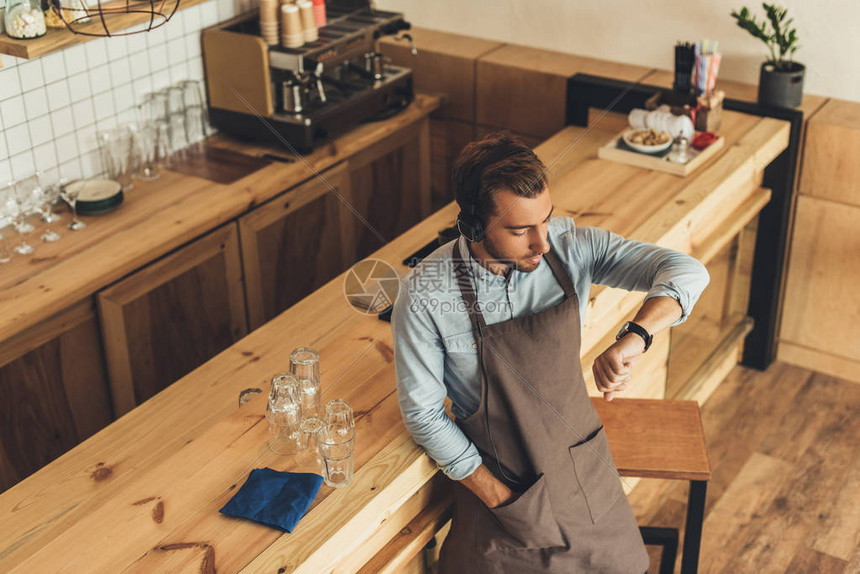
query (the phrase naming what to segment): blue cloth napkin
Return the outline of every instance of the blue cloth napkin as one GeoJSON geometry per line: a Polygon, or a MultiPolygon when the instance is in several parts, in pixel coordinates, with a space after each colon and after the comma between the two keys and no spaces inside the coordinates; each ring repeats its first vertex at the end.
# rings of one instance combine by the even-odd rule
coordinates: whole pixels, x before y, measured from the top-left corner
{"type": "Polygon", "coordinates": [[[221,513],[236,517],[246,518],[290,533],[305,513],[317,494],[323,480],[322,476],[309,473],[300,473],[280,472],[269,468],[253,469],[246,482],[228,503],[220,509],[221,513]]]}

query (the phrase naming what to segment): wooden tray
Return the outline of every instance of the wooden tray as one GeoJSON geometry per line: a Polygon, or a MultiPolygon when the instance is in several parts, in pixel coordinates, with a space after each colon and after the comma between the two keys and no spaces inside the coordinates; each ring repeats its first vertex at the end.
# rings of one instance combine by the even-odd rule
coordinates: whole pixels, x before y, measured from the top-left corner
{"type": "Polygon", "coordinates": [[[694,171],[707,160],[715,155],[725,144],[725,138],[721,136],[706,148],[700,152],[690,149],[696,154],[687,164],[680,164],[668,161],[664,154],[651,155],[631,150],[622,142],[622,135],[630,128],[627,128],[614,137],[606,144],[598,149],[599,158],[649,169],[661,171],[675,175],[685,177],[694,171]]]}

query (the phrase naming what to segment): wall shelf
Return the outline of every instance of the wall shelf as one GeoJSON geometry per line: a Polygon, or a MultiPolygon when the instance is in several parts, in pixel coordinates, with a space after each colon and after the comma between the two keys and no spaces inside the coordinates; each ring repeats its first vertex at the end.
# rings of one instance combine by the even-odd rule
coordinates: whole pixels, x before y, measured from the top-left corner
{"type": "MultiPolygon", "coordinates": [[[[21,40],[12,38],[4,34],[0,34],[0,53],[24,59],[32,59],[77,45],[99,37],[75,34],[64,28],[62,29],[49,29],[45,35],[39,38],[21,40]]],[[[111,17],[111,29],[125,30],[139,24],[147,22],[150,18],[149,14],[138,13],[111,17]]],[[[181,0],[178,7],[177,11],[202,3],[207,0],[181,0]]],[[[84,31],[88,29],[97,30],[102,29],[101,25],[94,17],[92,22],[81,27],[84,31]]],[[[169,21],[165,25],[170,26],[169,21]]]]}

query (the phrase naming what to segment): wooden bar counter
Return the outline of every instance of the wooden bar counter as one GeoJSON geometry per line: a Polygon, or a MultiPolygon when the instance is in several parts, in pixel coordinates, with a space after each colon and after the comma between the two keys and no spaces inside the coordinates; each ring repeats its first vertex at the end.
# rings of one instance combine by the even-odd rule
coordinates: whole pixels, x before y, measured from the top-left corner
{"type": "MultiPolygon", "coordinates": [[[[7,572],[309,572],[350,572],[390,564],[375,555],[409,547],[409,532],[429,532],[444,518],[446,481],[413,441],[402,424],[396,398],[391,325],[351,309],[343,295],[343,276],[339,276],[55,461],[0,495],[0,570],[7,572]],[[291,535],[218,513],[253,469],[304,470],[292,457],[275,455],[267,449],[266,393],[238,408],[238,394],[249,387],[267,390],[270,376],[286,369],[290,350],[309,345],[321,352],[323,400],[338,397],[348,400],[356,413],[356,473],[352,486],[336,490],[324,486],[306,516],[291,535]]],[[[596,150],[623,127],[627,120],[609,113],[586,130],[569,126],[536,148],[550,170],[550,184],[557,215],[573,215],[580,225],[604,226],[627,237],[656,243],[690,253],[707,262],[768,202],[769,191],[760,187],[762,169],[787,145],[789,127],[787,123],[727,111],[723,121],[726,148],[695,174],[682,178],[597,159],[596,150]]],[[[644,296],[596,286],[590,295],[583,336],[584,367],[644,296]]],[[[451,203],[371,255],[407,272],[400,262],[454,222],[458,207],[451,203]]],[[[0,334],[9,335],[21,321],[33,323],[38,291],[12,286],[2,293],[0,334]]],[[[233,216],[265,191],[243,188],[214,191],[208,201],[230,203],[233,216]]],[[[79,288],[63,295],[69,302],[82,292],[79,288]]],[[[162,217],[168,230],[173,217],[162,217]]],[[[68,272],[80,272],[69,262],[68,272]]],[[[196,217],[192,209],[182,217],[196,217]]]]}

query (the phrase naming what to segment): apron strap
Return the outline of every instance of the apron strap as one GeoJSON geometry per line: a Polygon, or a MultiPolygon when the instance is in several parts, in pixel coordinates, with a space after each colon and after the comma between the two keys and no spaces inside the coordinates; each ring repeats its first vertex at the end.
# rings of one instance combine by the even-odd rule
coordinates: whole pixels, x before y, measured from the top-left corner
{"type": "Polygon", "coordinates": [[[556,279],[563,289],[566,299],[576,295],[575,287],[569,273],[565,268],[552,249],[546,254],[545,258],[551,269],[556,279]]]}
{"type": "Polygon", "coordinates": [[[479,335],[483,335],[483,330],[486,326],[483,316],[477,306],[477,298],[472,285],[472,281],[465,267],[460,250],[459,238],[455,241],[453,255],[457,283],[464,301],[467,307],[467,310],[474,332],[479,335]]]}

